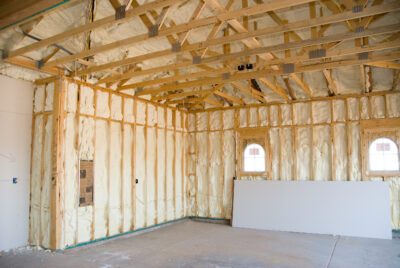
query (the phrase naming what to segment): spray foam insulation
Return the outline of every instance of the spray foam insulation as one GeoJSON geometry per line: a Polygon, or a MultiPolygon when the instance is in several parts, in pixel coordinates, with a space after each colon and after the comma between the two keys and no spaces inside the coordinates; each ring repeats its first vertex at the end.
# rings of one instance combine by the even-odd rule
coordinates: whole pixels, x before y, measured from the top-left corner
{"type": "MultiPolygon", "coordinates": [[[[361,145],[360,118],[397,118],[400,114],[400,94],[309,102],[246,108],[188,114],[136,100],[115,95],[97,90],[96,118],[85,116],[94,114],[94,88],[67,82],[64,140],[64,189],[62,235],[62,246],[64,247],[129,231],[132,227],[137,229],[180,218],[186,215],[230,219],[231,215],[233,177],[237,177],[236,134],[235,126],[250,127],[269,126],[270,174],[272,180],[347,180],[358,181],[362,179],[361,164],[361,145]],[[80,187],[78,178],[80,161],[94,161],[94,196],[93,205],[79,206],[79,195],[80,187]],[[185,133],[187,115],[189,132],[185,133]],[[135,108],[138,114],[134,119],[135,108]]],[[[32,165],[32,195],[30,217],[30,243],[48,247],[50,234],[50,195],[52,114],[36,114],[34,123],[32,165]]],[[[38,86],[35,92],[34,112],[51,111],[53,99],[54,86],[38,86]]],[[[399,187],[398,178],[389,178],[391,190],[392,225],[394,229],[400,228],[399,201],[399,187]]],[[[260,176],[246,177],[256,180],[267,178],[260,176]]]]}

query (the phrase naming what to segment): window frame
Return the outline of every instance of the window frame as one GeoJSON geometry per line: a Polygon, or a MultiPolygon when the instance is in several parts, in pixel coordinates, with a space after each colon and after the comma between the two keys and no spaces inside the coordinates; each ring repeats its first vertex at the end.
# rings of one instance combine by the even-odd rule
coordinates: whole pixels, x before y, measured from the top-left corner
{"type": "Polygon", "coordinates": [[[256,176],[269,178],[270,167],[269,162],[270,157],[269,156],[268,132],[268,128],[262,127],[257,128],[248,128],[238,129],[237,134],[238,132],[238,149],[237,147],[238,155],[237,161],[238,165],[238,179],[241,179],[241,177],[250,176],[256,176]],[[254,171],[250,172],[244,171],[244,151],[248,145],[254,143],[260,145],[264,149],[265,157],[265,171],[258,172],[254,171]]]}
{"type": "Polygon", "coordinates": [[[398,151],[399,163],[400,161],[400,119],[383,119],[379,120],[366,120],[365,122],[361,122],[361,128],[362,136],[361,134],[362,146],[362,164],[363,180],[367,180],[372,177],[384,177],[400,176],[400,170],[396,171],[378,171],[370,170],[369,151],[371,144],[377,139],[381,138],[385,138],[389,139],[394,142],[397,147],[398,151]]]}

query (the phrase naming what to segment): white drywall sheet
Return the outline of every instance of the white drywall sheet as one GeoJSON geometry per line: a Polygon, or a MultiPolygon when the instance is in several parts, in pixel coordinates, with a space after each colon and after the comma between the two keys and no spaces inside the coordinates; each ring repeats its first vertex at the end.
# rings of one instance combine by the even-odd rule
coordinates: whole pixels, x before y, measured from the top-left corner
{"type": "Polygon", "coordinates": [[[387,182],[337,182],[277,181],[252,181],[236,180],[234,187],[233,227],[238,227],[271,230],[343,235],[348,236],[391,239],[391,229],[389,187],[387,182]]]}
{"type": "Polygon", "coordinates": [[[30,167],[32,115],[33,84],[3,76],[0,76],[0,123],[1,127],[0,132],[0,251],[7,250],[28,244],[29,210],[30,167]],[[17,178],[17,183],[13,185],[13,178],[17,178]]]}

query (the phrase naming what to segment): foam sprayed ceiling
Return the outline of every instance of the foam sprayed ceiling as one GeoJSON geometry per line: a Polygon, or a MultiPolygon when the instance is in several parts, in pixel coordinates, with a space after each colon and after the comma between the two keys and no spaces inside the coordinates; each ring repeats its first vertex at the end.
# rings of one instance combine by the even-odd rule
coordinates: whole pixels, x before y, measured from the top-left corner
{"type": "MultiPolygon", "coordinates": [[[[47,38],[84,24],[88,22],[91,10],[95,21],[115,14],[115,10],[108,0],[95,0],[93,10],[90,6],[91,0],[79,1],[48,13],[35,25],[30,23],[4,31],[0,34],[0,48],[6,50],[14,50],[36,42],[32,39],[23,35],[22,31],[26,31],[31,27],[29,34],[41,39],[47,38]]],[[[97,47],[130,37],[142,34],[147,34],[148,30],[140,17],[134,17],[126,22],[116,23],[109,26],[95,29],[84,35],[79,35],[68,39],[58,44],[73,54],[89,48],[97,47]]],[[[97,65],[102,64],[172,48],[170,42],[165,36],[155,39],[137,43],[98,54],[87,59],[97,65]]],[[[359,66],[352,66],[333,70],[331,75],[335,82],[339,94],[361,93],[363,86],[361,82],[361,72],[359,66]]],[[[177,4],[171,6],[164,24],[168,27],[188,22],[200,0],[183,0],[177,4]]],[[[321,70],[298,75],[309,85],[313,97],[329,96],[329,86],[321,70]]],[[[371,71],[374,90],[390,90],[395,73],[392,69],[372,67],[371,71]]],[[[274,11],[282,21],[292,22],[310,19],[310,10],[308,4],[274,11]]],[[[50,76],[41,73],[12,66],[6,63],[0,63],[0,73],[12,77],[31,81],[50,76]]],[[[143,70],[166,65],[173,64],[182,59],[192,60],[192,55],[186,52],[179,56],[173,55],[146,60],[134,66],[143,70]]],[[[292,96],[298,99],[309,97],[296,82],[286,76],[267,77],[267,79],[287,90],[289,86],[292,90],[292,96]]],[[[248,22],[249,31],[278,25],[267,13],[249,17],[248,22]]],[[[260,103],[257,99],[226,83],[222,91],[242,100],[247,104],[260,103]]],[[[205,41],[212,28],[211,24],[210,26],[193,29],[188,36],[187,43],[205,41]]],[[[372,27],[400,23],[400,17],[393,12],[384,16],[380,16],[371,23],[372,27]]],[[[158,79],[174,75],[174,70],[167,71],[133,78],[125,83],[133,83],[158,79]]],[[[50,55],[55,50],[53,45],[24,54],[30,59],[38,61],[50,55]]],[[[276,34],[256,38],[264,46],[284,44],[284,34],[276,34]]],[[[263,83],[257,80],[260,88],[267,102],[284,100],[263,83]]],[[[339,23],[329,26],[324,35],[330,35],[349,32],[346,23],[339,23]]],[[[215,6],[207,4],[198,18],[205,18],[219,13],[215,6]]],[[[103,71],[88,75],[87,81],[95,83],[100,79],[113,74],[103,71]]],[[[317,16],[332,14],[319,2],[315,2],[316,6],[317,16]]],[[[67,63],[62,66],[72,72],[86,67],[78,63],[67,63]]],[[[302,40],[311,38],[311,29],[304,29],[295,32],[302,40]]],[[[231,53],[242,51],[245,46],[240,42],[235,42],[230,45],[231,53]]],[[[354,40],[340,42],[336,49],[341,49],[354,47],[354,40]]],[[[161,9],[146,14],[152,24],[156,22],[157,14],[161,14],[161,9]]],[[[202,70],[197,67],[181,69],[179,74],[198,72],[202,70]]],[[[370,44],[378,43],[389,35],[382,35],[368,39],[370,44]]],[[[210,47],[209,53],[223,53],[223,45],[210,47]]],[[[51,60],[68,56],[67,52],[60,50],[53,56],[51,60]]],[[[243,60],[256,63],[261,60],[253,55],[243,60]]],[[[236,0],[231,10],[242,8],[242,1],[236,0]]],[[[273,54],[281,59],[285,57],[284,51],[279,51],[273,54]]],[[[223,30],[227,27],[226,23],[217,34],[216,38],[224,36],[223,30]]],[[[115,69],[120,72],[127,71],[130,66],[123,66],[115,69]]],[[[215,63],[208,66],[215,68],[222,68],[222,63],[215,63]]],[[[248,5],[252,6],[264,1],[248,1],[248,5]]],[[[137,0],[139,6],[153,1],[137,0]]],[[[218,0],[223,7],[228,4],[228,0],[218,0]]],[[[292,49],[291,54],[299,53],[302,49],[292,49]]],[[[239,81],[240,85],[247,86],[248,81],[239,81]]],[[[216,96],[210,96],[214,100],[222,100],[216,96]]],[[[179,39],[179,35],[173,34],[174,39],[179,39]]],[[[235,34],[235,30],[231,29],[229,34],[235,34]]],[[[208,89],[212,86],[205,86],[200,89],[208,89]]],[[[126,93],[133,93],[135,90],[127,90],[126,93]]],[[[183,89],[189,91],[200,88],[183,89]]],[[[342,56],[344,60],[350,56],[342,56]]],[[[238,19],[243,24],[243,18],[238,19]]],[[[228,105],[226,100],[223,105],[228,105]]]]}

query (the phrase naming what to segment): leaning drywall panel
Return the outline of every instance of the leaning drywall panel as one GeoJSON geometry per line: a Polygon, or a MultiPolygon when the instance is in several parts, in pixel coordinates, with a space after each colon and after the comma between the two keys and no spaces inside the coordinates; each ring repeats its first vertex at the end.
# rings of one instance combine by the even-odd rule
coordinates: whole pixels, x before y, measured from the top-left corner
{"type": "Polygon", "coordinates": [[[386,239],[392,239],[390,216],[389,182],[317,182],[257,181],[235,181],[233,221],[233,226],[238,227],[271,230],[327,234],[386,239]]]}
{"type": "MultiPolygon", "coordinates": [[[[30,170],[32,172],[40,166],[34,167],[31,161],[31,155],[37,147],[37,140],[35,133],[31,137],[31,132],[36,129],[34,119],[32,123],[32,104],[34,89],[34,85],[31,83],[6,77],[0,75],[0,123],[1,127],[0,134],[0,240],[0,252],[2,251],[28,245],[29,222],[30,180],[30,170]],[[35,146],[31,153],[31,145],[35,146]],[[13,178],[16,178],[16,183],[13,182],[13,178]]],[[[37,156],[32,155],[33,159],[37,156]]]]}

